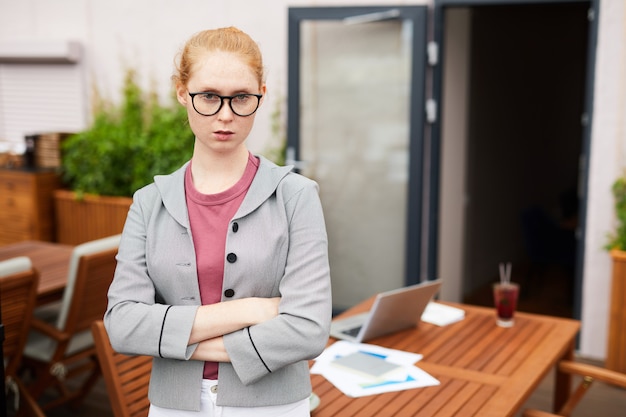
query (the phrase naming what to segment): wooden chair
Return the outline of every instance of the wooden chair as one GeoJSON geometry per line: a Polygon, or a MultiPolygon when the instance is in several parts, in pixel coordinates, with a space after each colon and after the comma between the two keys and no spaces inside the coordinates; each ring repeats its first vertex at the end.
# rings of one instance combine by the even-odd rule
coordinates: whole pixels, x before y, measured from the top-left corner
{"type": "Polygon", "coordinates": [[[594,381],[598,381],[626,389],[626,374],[605,369],[597,366],[570,361],[563,361],[559,363],[559,371],[582,377],[581,381],[577,388],[571,392],[565,404],[556,414],[533,409],[529,409],[524,411],[523,417],[548,417],[569,416],[591,386],[594,381]]]}
{"type": "Polygon", "coordinates": [[[14,408],[30,416],[39,417],[44,417],[43,413],[24,386],[17,373],[22,358],[22,354],[30,326],[33,311],[37,295],[37,289],[39,278],[37,271],[33,268],[29,257],[18,257],[0,262],[0,290],[1,322],[5,336],[2,342],[3,355],[5,366],[5,385],[8,391],[12,392],[16,404],[14,408]]]}
{"type": "Polygon", "coordinates": [[[100,320],[93,323],[92,330],[99,362],[110,399],[113,412],[115,417],[144,417],[148,415],[149,408],[148,389],[152,364],[152,358],[148,356],[128,356],[115,352],[111,346],[103,322],[100,320]]]}
{"type": "Polygon", "coordinates": [[[33,378],[28,387],[33,397],[47,410],[68,402],[75,406],[88,394],[100,375],[91,329],[91,323],[102,318],[106,309],[108,288],[112,280],[116,264],[115,257],[119,246],[120,234],[81,244],[74,248],[70,261],[67,284],[59,308],[53,316],[44,319],[36,312],[32,322],[32,328],[25,346],[23,362],[27,370],[33,371],[33,378]],[[43,403],[43,395],[50,388],[54,388],[57,395],[43,403]]]}

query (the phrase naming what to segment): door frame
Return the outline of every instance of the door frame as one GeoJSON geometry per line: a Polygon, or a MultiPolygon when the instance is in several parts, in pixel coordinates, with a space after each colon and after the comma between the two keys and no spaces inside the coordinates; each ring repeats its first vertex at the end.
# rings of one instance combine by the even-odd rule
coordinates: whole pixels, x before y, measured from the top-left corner
{"type": "Polygon", "coordinates": [[[407,207],[404,280],[406,285],[414,284],[422,281],[422,253],[423,177],[425,114],[426,55],[428,14],[427,6],[374,6],[352,7],[290,7],[288,11],[288,33],[287,144],[289,159],[288,163],[299,161],[300,121],[300,23],[304,20],[341,20],[349,17],[394,11],[389,19],[411,20],[413,24],[413,31],[410,105],[409,116],[411,123],[409,130],[409,179],[407,191],[407,207]]]}
{"type": "MultiPolygon", "coordinates": [[[[492,5],[522,5],[545,4],[588,3],[590,7],[588,35],[587,39],[588,47],[586,67],[585,97],[583,106],[582,129],[581,163],[583,167],[580,171],[582,177],[579,178],[580,192],[579,223],[577,233],[577,249],[575,271],[574,296],[574,306],[573,313],[575,319],[580,319],[582,315],[582,293],[587,204],[589,167],[593,110],[596,48],[599,16],[599,0],[440,0],[434,0],[434,22],[433,39],[439,47],[441,59],[433,71],[433,83],[432,96],[436,103],[437,109],[437,114],[441,114],[441,110],[443,74],[443,52],[445,25],[445,9],[449,7],[468,7],[492,5]]],[[[442,125],[440,116],[432,126],[431,135],[430,158],[432,167],[429,185],[430,192],[429,201],[429,221],[427,225],[427,263],[426,267],[429,276],[437,276],[439,217],[440,177],[441,161],[441,131],[442,125]]]]}

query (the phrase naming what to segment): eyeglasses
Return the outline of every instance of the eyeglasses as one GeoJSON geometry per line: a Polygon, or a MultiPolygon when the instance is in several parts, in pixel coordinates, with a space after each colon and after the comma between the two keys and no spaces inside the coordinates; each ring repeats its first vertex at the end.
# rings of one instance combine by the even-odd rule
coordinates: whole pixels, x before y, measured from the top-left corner
{"type": "Polygon", "coordinates": [[[231,96],[222,96],[214,93],[200,92],[188,93],[192,100],[192,104],[196,112],[204,116],[211,116],[217,114],[221,109],[223,105],[224,99],[228,99],[229,105],[234,114],[244,117],[252,115],[258,109],[262,95],[260,94],[239,94],[231,96]]]}

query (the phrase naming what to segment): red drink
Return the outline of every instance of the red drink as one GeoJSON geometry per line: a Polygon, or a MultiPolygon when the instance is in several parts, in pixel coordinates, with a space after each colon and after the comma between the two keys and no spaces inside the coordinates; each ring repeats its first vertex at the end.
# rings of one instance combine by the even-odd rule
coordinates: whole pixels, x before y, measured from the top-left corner
{"type": "Polygon", "coordinates": [[[497,311],[497,325],[504,327],[511,327],[513,324],[513,319],[519,292],[519,285],[515,283],[498,283],[493,285],[495,306],[497,311]]]}

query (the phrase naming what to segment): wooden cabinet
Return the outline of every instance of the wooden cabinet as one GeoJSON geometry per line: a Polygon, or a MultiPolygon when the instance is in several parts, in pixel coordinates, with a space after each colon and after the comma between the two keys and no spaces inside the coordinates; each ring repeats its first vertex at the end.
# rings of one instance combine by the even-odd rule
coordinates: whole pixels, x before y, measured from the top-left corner
{"type": "Polygon", "coordinates": [[[54,225],[53,200],[52,196],[54,190],[60,187],[60,179],[58,174],[51,170],[40,170],[0,169],[0,245],[26,240],[55,241],[54,225]]]}

